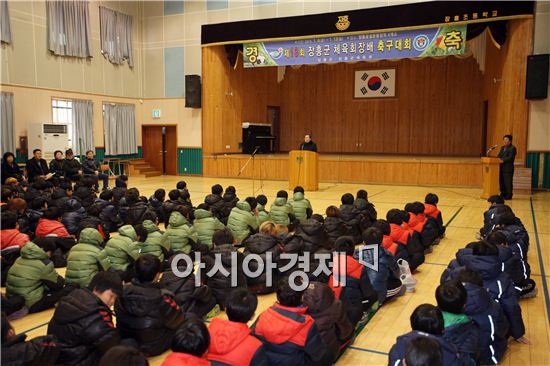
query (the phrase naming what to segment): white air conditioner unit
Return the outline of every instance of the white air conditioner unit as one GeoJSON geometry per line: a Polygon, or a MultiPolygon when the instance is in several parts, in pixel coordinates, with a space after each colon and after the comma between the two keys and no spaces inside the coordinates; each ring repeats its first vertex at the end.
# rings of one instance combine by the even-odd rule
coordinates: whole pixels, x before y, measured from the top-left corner
{"type": "Polygon", "coordinates": [[[58,150],[65,151],[69,145],[68,126],[65,124],[57,124],[33,123],[29,125],[28,138],[28,154],[29,158],[32,158],[34,149],[41,149],[43,158],[48,161],[54,158],[54,151],[58,150]]]}

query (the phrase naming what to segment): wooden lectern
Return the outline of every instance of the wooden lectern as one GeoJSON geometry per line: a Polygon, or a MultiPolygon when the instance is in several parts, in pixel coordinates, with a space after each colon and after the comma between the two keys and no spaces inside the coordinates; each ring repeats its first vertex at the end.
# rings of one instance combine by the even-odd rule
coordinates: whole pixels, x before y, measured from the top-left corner
{"type": "Polygon", "coordinates": [[[292,190],[297,186],[301,186],[308,191],[314,191],[318,190],[318,154],[315,152],[304,150],[294,150],[289,153],[289,189],[292,190]]]}
{"type": "Polygon", "coordinates": [[[491,196],[500,194],[499,176],[500,164],[501,163],[500,159],[493,157],[481,157],[482,166],[483,192],[480,198],[486,199],[491,196]]]}

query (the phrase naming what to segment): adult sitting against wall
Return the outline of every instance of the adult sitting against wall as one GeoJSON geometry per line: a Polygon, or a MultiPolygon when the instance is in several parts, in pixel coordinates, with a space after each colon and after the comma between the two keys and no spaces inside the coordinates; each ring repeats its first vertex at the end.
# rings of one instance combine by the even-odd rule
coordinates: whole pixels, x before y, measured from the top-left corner
{"type": "Polygon", "coordinates": [[[8,178],[15,178],[19,181],[24,180],[23,172],[15,161],[15,157],[13,153],[7,152],[3,155],[1,167],[2,184],[4,184],[8,178]]]}
{"type": "Polygon", "coordinates": [[[91,149],[86,152],[86,158],[82,164],[83,173],[92,177],[95,181],[96,190],[100,189],[99,188],[99,179],[101,179],[103,183],[103,190],[108,189],[108,184],[109,176],[101,172],[101,166],[99,162],[94,159],[94,153],[91,149]]]}

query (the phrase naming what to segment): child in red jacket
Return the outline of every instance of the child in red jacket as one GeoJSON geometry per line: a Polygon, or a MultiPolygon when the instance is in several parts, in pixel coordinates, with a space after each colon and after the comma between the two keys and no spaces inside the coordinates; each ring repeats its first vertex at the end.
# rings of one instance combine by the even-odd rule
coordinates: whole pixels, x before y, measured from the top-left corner
{"type": "Polygon", "coordinates": [[[425,198],[424,206],[425,206],[424,214],[434,219],[438,225],[439,231],[439,237],[442,238],[445,236],[445,232],[446,228],[443,224],[443,221],[441,211],[437,208],[438,200],[439,200],[437,195],[433,193],[428,193],[425,198]]]}
{"type": "Polygon", "coordinates": [[[386,217],[391,229],[390,236],[394,242],[395,242],[400,246],[406,249],[408,257],[408,261],[411,271],[413,271],[424,262],[425,258],[424,253],[424,248],[420,242],[418,235],[411,235],[409,231],[403,227],[405,219],[408,216],[407,213],[398,209],[390,209],[388,212],[386,217]]]}
{"type": "Polygon", "coordinates": [[[2,210],[1,217],[1,248],[2,250],[6,249],[10,247],[17,247],[22,248],[30,239],[28,235],[24,234],[19,231],[19,225],[17,221],[17,215],[14,211],[8,210],[2,210]]]}
{"type": "Polygon", "coordinates": [[[63,238],[69,237],[71,236],[63,224],[60,222],[62,214],[61,210],[56,207],[49,207],[44,213],[43,217],[38,221],[38,225],[35,233],[37,237],[42,236],[53,236],[63,238]]]}
{"type": "Polygon", "coordinates": [[[207,328],[201,320],[193,317],[186,320],[176,332],[172,340],[171,347],[173,352],[169,354],[162,364],[162,366],[206,366],[213,364],[204,358],[208,349],[210,341],[210,336],[207,328]]]}
{"type": "Polygon", "coordinates": [[[262,342],[255,337],[250,335],[251,331],[247,324],[252,318],[256,310],[258,301],[256,295],[243,288],[237,288],[232,291],[227,300],[226,310],[229,321],[219,318],[214,318],[210,324],[209,329],[211,340],[207,358],[214,364],[218,363],[237,366],[260,365],[268,366],[268,362],[265,350],[262,342]]]}

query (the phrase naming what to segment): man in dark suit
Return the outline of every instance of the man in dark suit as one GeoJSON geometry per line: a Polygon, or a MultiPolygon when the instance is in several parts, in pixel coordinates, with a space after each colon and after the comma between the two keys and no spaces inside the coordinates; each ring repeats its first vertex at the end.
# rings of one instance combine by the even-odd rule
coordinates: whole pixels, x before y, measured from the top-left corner
{"type": "Polygon", "coordinates": [[[306,150],[310,151],[317,152],[317,145],[311,140],[311,136],[310,134],[306,134],[304,138],[304,142],[300,145],[300,150],[306,150]]]}
{"type": "Polygon", "coordinates": [[[37,177],[47,178],[46,177],[50,172],[46,160],[42,159],[42,151],[39,149],[35,149],[33,152],[33,157],[27,161],[26,168],[28,180],[31,184],[35,179],[37,177]]]}
{"type": "Polygon", "coordinates": [[[512,199],[513,193],[513,185],[514,165],[515,157],[517,153],[516,147],[512,143],[512,135],[505,135],[503,139],[504,143],[497,157],[501,160],[500,169],[500,180],[499,178],[501,195],[506,200],[512,199]]]}

